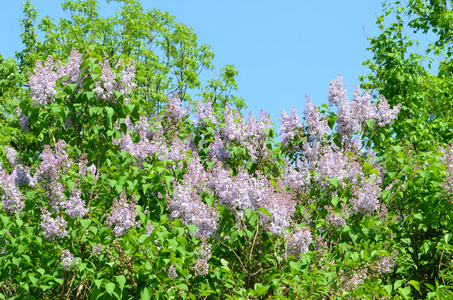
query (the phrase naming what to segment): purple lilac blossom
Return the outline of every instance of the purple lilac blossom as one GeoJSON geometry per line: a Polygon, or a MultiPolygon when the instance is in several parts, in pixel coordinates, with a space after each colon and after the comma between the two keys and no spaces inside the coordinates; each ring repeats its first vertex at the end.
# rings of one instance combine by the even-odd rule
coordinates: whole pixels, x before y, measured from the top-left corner
{"type": "Polygon", "coordinates": [[[446,149],[440,148],[440,152],[445,153],[441,158],[441,162],[442,162],[448,175],[447,175],[445,180],[442,184],[443,187],[448,194],[452,194],[453,192],[453,143],[446,147],[446,149]]]}
{"type": "Polygon", "coordinates": [[[287,144],[294,138],[296,134],[296,130],[302,128],[302,124],[299,122],[300,118],[298,114],[297,109],[293,106],[291,106],[291,113],[289,116],[284,110],[280,110],[282,117],[279,121],[280,125],[280,136],[282,140],[282,144],[286,145],[287,144]]]}
{"type": "Polygon", "coordinates": [[[42,221],[40,224],[44,235],[46,239],[53,240],[58,238],[62,238],[66,237],[68,233],[66,230],[67,221],[63,217],[59,216],[56,218],[52,218],[50,213],[43,207],[41,210],[41,217],[42,221]]]}
{"type": "Polygon", "coordinates": [[[175,125],[188,115],[188,111],[183,109],[181,100],[180,100],[178,95],[175,94],[172,98],[167,99],[167,108],[165,111],[165,115],[169,121],[172,125],[175,125]]]}
{"type": "Polygon", "coordinates": [[[310,229],[307,227],[298,228],[294,229],[292,233],[288,236],[287,241],[287,255],[297,257],[306,253],[309,249],[309,247],[312,242],[312,237],[310,229]]]}
{"type": "Polygon", "coordinates": [[[313,105],[308,95],[306,95],[306,109],[304,110],[304,114],[307,121],[307,130],[310,135],[316,137],[319,141],[323,141],[323,136],[329,133],[329,129],[328,124],[326,118],[321,116],[319,109],[313,105]]]}
{"type": "Polygon", "coordinates": [[[247,135],[246,130],[246,126],[243,115],[242,117],[239,112],[231,108],[228,103],[225,109],[225,126],[222,130],[222,135],[223,139],[226,144],[231,144],[232,141],[234,141],[239,144],[240,144],[247,135]]]}
{"type": "Polygon", "coordinates": [[[373,174],[369,179],[365,178],[362,180],[360,185],[356,185],[352,187],[354,198],[351,200],[353,208],[353,211],[368,215],[378,210],[379,206],[379,199],[381,191],[376,175],[373,174]]]}
{"type": "Polygon", "coordinates": [[[210,144],[209,148],[208,153],[209,158],[213,161],[216,160],[221,162],[225,162],[231,157],[230,152],[226,149],[224,144],[218,132],[216,132],[214,139],[214,141],[210,144]]]}
{"type": "Polygon", "coordinates": [[[204,203],[198,194],[187,185],[179,184],[174,186],[173,195],[169,201],[168,208],[171,213],[170,220],[181,219],[185,225],[195,225],[196,229],[193,233],[195,237],[202,239],[206,239],[214,237],[218,229],[219,214],[216,207],[211,207],[204,203]]]}
{"type": "Polygon", "coordinates": [[[197,119],[194,124],[198,124],[204,126],[206,125],[206,122],[202,119],[209,119],[210,123],[217,124],[217,121],[214,115],[213,109],[212,107],[212,103],[209,99],[205,102],[204,106],[201,100],[197,100],[196,111],[195,110],[194,115],[197,119]]]}
{"type": "Polygon", "coordinates": [[[384,256],[379,259],[376,263],[376,271],[381,274],[386,274],[391,272],[396,263],[396,261],[398,254],[398,250],[394,250],[391,254],[390,256],[384,256]]]}
{"type": "Polygon", "coordinates": [[[20,163],[20,158],[17,151],[13,148],[9,146],[5,146],[4,149],[6,156],[10,163],[14,166],[20,163]]]}
{"type": "Polygon", "coordinates": [[[329,106],[332,106],[337,105],[344,100],[347,96],[346,97],[347,92],[346,87],[343,83],[343,79],[340,73],[337,74],[337,79],[332,80],[329,85],[328,92],[328,96],[329,106]]]}
{"type": "Polygon", "coordinates": [[[54,62],[52,56],[49,56],[43,66],[40,60],[36,60],[35,68],[33,73],[30,77],[29,84],[32,100],[34,102],[33,106],[37,107],[45,105],[49,102],[54,102],[56,93],[56,81],[59,77],[56,71],[54,71],[54,62]]]}
{"type": "Polygon", "coordinates": [[[209,266],[206,260],[204,259],[196,259],[194,269],[196,273],[197,274],[201,276],[206,276],[209,272],[209,266]]]}
{"type": "Polygon", "coordinates": [[[343,285],[343,288],[347,291],[355,291],[357,288],[359,284],[363,284],[364,280],[365,278],[366,280],[366,274],[363,270],[359,270],[358,273],[354,273],[351,277],[346,277],[342,276],[340,279],[343,285]]]}
{"type": "Polygon", "coordinates": [[[102,253],[102,244],[98,243],[98,244],[94,246],[92,250],[94,254],[99,255],[102,253]]]}
{"type": "Polygon", "coordinates": [[[148,221],[146,225],[146,234],[148,237],[151,236],[151,235],[154,231],[155,229],[151,222],[148,221]]]}
{"type": "Polygon", "coordinates": [[[178,276],[178,275],[174,267],[174,264],[170,265],[170,266],[167,271],[167,276],[173,278],[179,277],[178,276]]]}
{"type": "Polygon", "coordinates": [[[29,172],[29,168],[25,167],[21,164],[17,164],[19,165],[16,165],[13,171],[10,176],[11,177],[12,177],[16,185],[20,188],[25,185],[28,184],[31,179],[31,176],[29,172]]]}
{"type": "Polygon", "coordinates": [[[21,131],[25,131],[28,132],[29,130],[29,117],[24,114],[22,114],[22,111],[20,107],[17,107],[16,110],[17,115],[20,120],[19,119],[19,124],[21,127],[21,131]]]}
{"type": "Polygon", "coordinates": [[[0,164],[0,187],[3,191],[1,197],[3,209],[8,213],[12,214],[17,213],[22,211],[25,206],[24,198],[25,198],[16,184],[15,180],[15,176],[7,175],[3,169],[2,169],[0,164]]]}
{"type": "Polygon", "coordinates": [[[390,106],[388,102],[385,98],[385,97],[381,95],[380,97],[380,101],[378,105],[378,111],[377,113],[379,117],[378,120],[377,125],[381,127],[390,124],[396,119],[399,112],[402,106],[402,104],[400,103],[396,105],[393,109],[390,109],[390,106]]]}
{"type": "Polygon", "coordinates": [[[58,78],[65,76],[67,76],[67,78],[61,82],[64,86],[68,86],[70,84],[78,84],[77,91],[82,85],[82,78],[79,77],[81,72],[80,67],[82,60],[82,54],[73,47],[70,54],[68,63],[65,65],[60,67],[57,72],[58,78]]]}
{"type": "Polygon", "coordinates": [[[341,214],[337,214],[331,206],[325,206],[324,208],[326,209],[328,213],[326,217],[326,222],[330,225],[334,227],[343,227],[346,225],[346,221],[341,214]]]}
{"type": "Polygon", "coordinates": [[[123,190],[121,194],[119,199],[114,199],[113,205],[110,213],[107,217],[107,221],[106,222],[108,226],[112,227],[114,226],[113,232],[116,237],[121,236],[127,233],[130,228],[139,226],[140,222],[136,221],[135,220],[139,213],[136,207],[137,202],[135,194],[133,195],[131,200],[128,202],[125,191],[123,190]]]}
{"type": "Polygon", "coordinates": [[[62,250],[61,260],[63,269],[68,270],[69,270],[76,266],[77,264],[77,260],[73,255],[67,248],[66,250],[62,250]]]}
{"type": "Polygon", "coordinates": [[[64,194],[65,190],[62,184],[55,180],[51,182],[50,183],[46,192],[46,193],[50,200],[50,203],[54,211],[57,212],[61,209],[65,207],[67,202],[66,197],[64,194]]]}
{"type": "Polygon", "coordinates": [[[77,180],[73,188],[71,196],[69,197],[69,201],[66,202],[66,212],[69,216],[70,218],[74,218],[78,217],[83,218],[89,211],[84,202],[81,198],[81,193],[80,184],[77,180]]]}

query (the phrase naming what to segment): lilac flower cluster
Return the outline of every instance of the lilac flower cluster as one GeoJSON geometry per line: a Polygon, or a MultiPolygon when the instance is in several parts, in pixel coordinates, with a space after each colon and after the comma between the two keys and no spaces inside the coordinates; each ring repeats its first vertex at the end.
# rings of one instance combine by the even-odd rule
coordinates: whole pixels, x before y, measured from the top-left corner
{"type": "Polygon", "coordinates": [[[366,272],[363,270],[359,270],[358,272],[349,277],[343,276],[340,279],[341,282],[345,291],[352,291],[356,290],[359,285],[364,283],[364,279],[366,279],[366,272]]]}
{"type": "Polygon", "coordinates": [[[208,155],[212,161],[216,161],[225,162],[229,159],[231,155],[229,151],[230,150],[227,150],[218,132],[216,132],[214,140],[209,146],[208,155]]]}
{"type": "Polygon", "coordinates": [[[25,185],[26,185],[30,182],[31,178],[28,167],[25,167],[21,164],[17,164],[19,165],[16,165],[13,171],[9,176],[13,178],[15,185],[16,185],[20,188],[25,185]]]}
{"type": "Polygon", "coordinates": [[[171,161],[176,162],[187,157],[187,151],[189,148],[189,144],[184,142],[178,138],[174,138],[170,146],[170,150],[168,150],[167,143],[163,135],[162,136],[163,130],[160,126],[156,132],[149,128],[149,123],[142,117],[140,123],[133,125],[129,118],[126,118],[125,122],[128,129],[127,130],[126,134],[119,139],[114,141],[120,147],[121,151],[126,151],[136,158],[137,165],[141,165],[147,158],[155,154],[160,160],[167,159],[171,161]],[[135,144],[131,134],[138,134],[140,135],[140,140],[135,144]]]}
{"type": "Polygon", "coordinates": [[[311,175],[308,166],[303,162],[299,160],[294,167],[287,162],[285,163],[284,171],[282,176],[283,180],[283,184],[288,187],[291,193],[295,196],[304,193],[310,186],[311,175]]]}
{"type": "Polygon", "coordinates": [[[102,252],[102,244],[98,243],[98,244],[94,246],[92,250],[94,254],[98,255],[99,256],[102,252]]]}
{"type": "Polygon", "coordinates": [[[22,114],[22,109],[19,107],[17,107],[16,110],[17,115],[20,120],[19,121],[19,125],[21,126],[21,130],[24,131],[28,132],[29,130],[29,117],[24,114],[22,114]]]}
{"type": "Polygon", "coordinates": [[[448,146],[447,145],[446,149],[440,148],[439,151],[445,154],[441,157],[441,162],[442,162],[448,174],[445,180],[442,184],[443,187],[448,194],[453,194],[453,142],[448,146]]]}
{"type": "Polygon", "coordinates": [[[153,225],[152,226],[151,222],[148,221],[146,225],[146,234],[148,237],[151,236],[151,235],[154,231],[155,229],[153,225]]]}
{"type": "Polygon", "coordinates": [[[310,136],[317,137],[318,141],[322,141],[324,135],[329,133],[329,129],[326,118],[321,116],[319,109],[313,105],[307,94],[306,96],[306,109],[304,110],[304,114],[307,121],[307,130],[310,136]]]}
{"type": "Polygon", "coordinates": [[[7,212],[11,214],[17,213],[22,211],[25,206],[24,197],[19,188],[16,184],[17,178],[15,175],[7,175],[0,165],[0,188],[3,192],[1,196],[3,209],[7,212]]]}
{"type": "Polygon", "coordinates": [[[292,233],[287,237],[287,255],[296,257],[304,254],[309,251],[309,247],[312,242],[312,237],[310,229],[307,227],[298,228],[294,229],[292,233]]]}
{"type": "Polygon", "coordinates": [[[387,100],[382,96],[380,97],[379,106],[377,107],[376,102],[371,104],[371,93],[367,90],[363,95],[358,86],[355,87],[354,98],[351,103],[346,96],[346,88],[343,84],[342,78],[340,74],[336,77],[338,78],[331,81],[329,89],[329,106],[335,105],[338,106],[337,121],[337,130],[343,142],[347,144],[350,143],[353,134],[357,132],[364,124],[368,120],[376,120],[376,126],[384,126],[391,123],[396,117],[401,107],[400,103],[391,110],[387,100]]]}
{"type": "Polygon", "coordinates": [[[342,205],[343,209],[341,214],[335,213],[335,210],[330,206],[323,207],[327,210],[328,214],[326,217],[326,222],[330,225],[334,227],[338,227],[343,228],[346,224],[345,216],[346,218],[348,217],[348,213],[346,209],[346,207],[343,202],[342,205]]]}
{"type": "Polygon", "coordinates": [[[378,210],[379,206],[379,198],[381,193],[381,189],[379,185],[379,181],[374,173],[369,179],[365,178],[361,181],[361,184],[353,186],[353,195],[355,196],[352,200],[352,207],[353,211],[368,215],[378,210]]]}
{"type": "Polygon", "coordinates": [[[174,269],[174,264],[170,265],[170,266],[167,271],[167,276],[173,278],[179,277],[178,276],[178,275],[175,268],[174,269]]]}
{"type": "Polygon", "coordinates": [[[214,237],[218,229],[218,224],[219,214],[216,207],[211,207],[203,202],[200,196],[187,184],[177,184],[174,188],[173,195],[168,204],[168,208],[171,213],[170,215],[170,219],[181,219],[185,225],[195,225],[196,229],[193,233],[195,237],[202,239],[206,239],[214,237]]]}
{"type": "Polygon", "coordinates": [[[266,209],[270,216],[262,212],[260,221],[262,226],[276,235],[284,235],[284,231],[286,227],[290,226],[290,221],[295,211],[296,202],[291,199],[291,195],[285,192],[280,182],[276,190],[270,181],[260,175],[256,177],[250,176],[243,168],[239,168],[239,173],[235,176],[231,176],[230,172],[217,163],[209,174],[207,186],[214,193],[220,204],[224,206],[235,214],[238,219],[242,219],[245,214],[245,210],[249,209],[257,211],[260,207],[266,209]]]}
{"type": "Polygon", "coordinates": [[[106,224],[111,227],[115,226],[112,231],[116,237],[121,236],[127,233],[130,228],[139,226],[140,222],[136,221],[135,220],[139,213],[136,207],[137,202],[135,194],[133,195],[131,200],[128,202],[125,191],[123,190],[121,194],[119,199],[114,199],[113,205],[110,213],[107,218],[106,224]]]}
{"type": "Polygon", "coordinates": [[[13,148],[9,146],[5,146],[4,149],[6,156],[10,163],[14,166],[20,163],[20,158],[17,151],[13,148]]]}
{"type": "Polygon", "coordinates": [[[191,161],[183,178],[183,182],[175,182],[172,197],[169,201],[168,208],[171,213],[170,216],[171,219],[181,219],[185,225],[196,225],[196,230],[193,232],[194,236],[204,240],[214,237],[218,229],[219,214],[216,205],[212,207],[203,202],[202,198],[200,196],[205,190],[205,184],[208,178],[203,166],[198,156],[195,154],[191,161]]]}
{"type": "Polygon", "coordinates": [[[96,80],[94,89],[93,90],[98,98],[104,101],[110,102],[114,102],[115,96],[115,90],[126,96],[137,86],[133,81],[135,77],[135,65],[133,60],[128,66],[124,66],[124,63],[121,59],[116,66],[116,68],[123,68],[121,80],[117,80],[117,74],[111,69],[109,60],[105,59],[102,63],[102,71],[100,75],[98,80],[96,80]]]}
{"type": "Polygon", "coordinates": [[[384,256],[379,259],[376,263],[376,271],[381,274],[386,274],[391,272],[396,263],[397,256],[398,254],[398,250],[394,250],[391,254],[390,256],[384,256]]]}
{"type": "Polygon", "coordinates": [[[300,121],[300,117],[297,110],[294,106],[291,106],[291,112],[290,116],[286,111],[282,110],[280,111],[283,118],[279,119],[280,127],[280,136],[282,140],[282,144],[286,145],[287,144],[294,138],[298,129],[302,128],[302,124],[298,121],[300,121]]]}
{"type": "Polygon", "coordinates": [[[194,269],[197,275],[203,276],[207,275],[209,272],[209,267],[208,262],[204,259],[196,259],[194,269]]]}
{"type": "Polygon", "coordinates": [[[203,119],[209,119],[210,123],[217,124],[217,121],[214,115],[213,106],[212,108],[212,103],[209,99],[205,102],[204,106],[203,104],[199,99],[197,102],[196,107],[196,111],[194,112],[194,116],[198,119],[193,123],[204,126],[206,125],[206,123],[203,119]]]}
{"type": "Polygon", "coordinates": [[[182,106],[182,102],[176,93],[173,97],[168,99],[167,105],[165,111],[165,116],[171,125],[175,125],[188,115],[188,110],[184,110],[182,106]]]}
{"type": "Polygon", "coordinates": [[[85,207],[85,203],[84,202],[81,198],[81,193],[80,184],[77,180],[73,188],[71,196],[69,197],[69,201],[66,202],[66,211],[70,218],[83,217],[89,212],[89,209],[85,207]]]}
{"type": "Polygon", "coordinates": [[[59,238],[63,238],[67,236],[68,233],[66,229],[67,222],[64,218],[60,216],[56,218],[52,218],[50,213],[43,207],[41,210],[41,217],[42,221],[40,225],[43,231],[45,238],[52,240],[59,238]]]}
{"type": "Polygon", "coordinates": [[[77,260],[73,255],[67,248],[66,250],[62,250],[61,260],[63,269],[68,270],[72,269],[74,267],[78,264],[77,260]]]}
{"type": "Polygon", "coordinates": [[[37,169],[35,174],[33,177],[33,184],[36,184],[40,182],[44,184],[47,184],[60,178],[60,174],[66,172],[73,163],[69,157],[66,151],[66,144],[63,140],[59,140],[56,144],[55,149],[55,155],[49,145],[45,145],[43,150],[41,159],[41,163],[37,169]]]}
{"type": "Polygon", "coordinates": [[[30,76],[29,85],[31,92],[31,96],[35,107],[46,105],[49,102],[54,102],[56,93],[56,82],[60,75],[54,70],[55,68],[54,62],[52,56],[49,56],[43,66],[41,61],[37,59],[35,67],[34,72],[35,73],[30,76]]]}
{"type": "Polygon", "coordinates": [[[82,80],[84,79],[79,77],[81,72],[80,68],[82,61],[82,54],[73,48],[70,54],[68,63],[65,65],[60,67],[57,72],[59,78],[64,77],[62,76],[67,76],[66,79],[61,82],[64,86],[68,86],[70,84],[78,84],[77,91],[82,85],[82,80]]]}

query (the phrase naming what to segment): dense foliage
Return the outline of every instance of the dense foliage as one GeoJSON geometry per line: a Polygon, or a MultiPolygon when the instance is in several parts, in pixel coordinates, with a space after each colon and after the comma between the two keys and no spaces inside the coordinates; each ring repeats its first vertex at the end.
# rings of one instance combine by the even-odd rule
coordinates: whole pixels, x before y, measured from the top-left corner
{"type": "MultiPolygon", "coordinates": [[[[37,42],[32,24],[37,14],[28,2],[23,6],[27,16],[23,21],[25,50],[18,54],[18,62],[2,59],[0,69],[2,93],[2,130],[16,138],[3,138],[0,153],[0,299],[265,299],[334,299],[447,298],[452,296],[451,197],[452,189],[453,149],[449,144],[449,119],[444,116],[445,110],[423,114],[435,106],[431,98],[386,88],[397,68],[386,69],[381,48],[383,41],[391,42],[392,28],[373,40],[376,72],[365,86],[373,90],[362,91],[357,87],[350,101],[340,75],[331,81],[328,89],[329,105],[315,107],[307,95],[302,120],[294,106],[289,114],[283,110],[278,134],[266,112],[247,118],[240,113],[241,101],[225,94],[235,74],[234,69],[221,81],[209,83],[200,101],[192,101],[184,89],[198,87],[185,72],[162,73],[154,54],[140,48],[157,46],[173,55],[167,70],[187,70],[193,67],[176,62],[188,53],[196,62],[200,54],[193,39],[170,51],[159,38],[171,43],[169,36],[188,28],[176,22],[169,15],[154,11],[143,12],[138,2],[126,0],[119,15],[105,20],[94,12],[98,2],[94,1],[64,1],[64,7],[75,12],[70,20],[61,20],[58,27],[45,17],[40,27],[47,35],[44,43],[37,42]],[[171,20],[171,25],[160,25],[155,41],[140,28],[141,18],[149,25],[171,20]],[[156,74],[165,74],[167,84],[156,92],[156,74]],[[80,32],[98,32],[94,35],[80,36],[80,32]],[[124,27],[115,32],[117,23],[124,27]]],[[[410,78],[410,69],[403,68],[397,78],[410,78]]],[[[419,74],[420,80],[433,80],[434,76],[419,74]]],[[[411,84],[401,88],[419,88],[411,84]]]]}

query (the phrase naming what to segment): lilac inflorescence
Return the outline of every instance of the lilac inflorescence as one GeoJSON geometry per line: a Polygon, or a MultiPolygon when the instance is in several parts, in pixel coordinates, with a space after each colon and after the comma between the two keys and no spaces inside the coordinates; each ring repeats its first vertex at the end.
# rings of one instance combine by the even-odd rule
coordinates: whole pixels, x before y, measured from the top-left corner
{"type": "Polygon", "coordinates": [[[5,211],[12,214],[22,211],[25,206],[24,197],[19,188],[16,184],[16,177],[11,175],[6,174],[0,164],[0,188],[3,192],[1,196],[2,201],[2,205],[5,211]]]}
{"type": "Polygon", "coordinates": [[[102,253],[102,244],[98,243],[98,244],[94,246],[92,250],[94,254],[99,255],[102,253]]]}
{"type": "Polygon", "coordinates": [[[280,135],[283,144],[288,144],[296,135],[297,130],[301,128],[302,128],[302,124],[298,121],[300,121],[300,117],[297,110],[294,106],[291,106],[291,113],[289,116],[287,112],[280,110],[282,117],[279,121],[280,125],[280,135]]]}
{"type": "Polygon", "coordinates": [[[217,131],[213,142],[209,145],[208,155],[212,161],[213,161],[217,160],[221,162],[225,162],[231,157],[230,153],[226,148],[218,132],[217,131]]]}
{"type": "Polygon", "coordinates": [[[45,238],[52,240],[59,238],[63,238],[67,236],[68,233],[66,229],[67,221],[61,216],[54,218],[52,218],[50,213],[44,208],[41,211],[41,217],[42,221],[40,225],[43,231],[45,238]]]}
{"type": "Polygon", "coordinates": [[[190,186],[182,184],[177,184],[174,188],[172,199],[169,200],[168,208],[171,212],[170,217],[172,219],[181,219],[186,225],[195,225],[196,227],[193,235],[201,239],[207,239],[213,237],[216,233],[218,229],[218,224],[219,214],[217,211],[216,207],[211,207],[204,203],[200,197],[190,186]]]}
{"type": "Polygon", "coordinates": [[[89,210],[85,205],[84,201],[81,198],[81,192],[80,185],[78,181],[76,181],[75,185],[73,188],[71,196],[69,197],[69,201],[66,202],[66,211],[68,214],[70,218],[74,218],[79,217],[81,218],[88,214],[89,210]]]}
{"type": "Polygon", "coordinates": [[[184,109],[183,110],[182,103],[179,97],[175,94],[173,97],[168,99],[167,108],[165,112],[165,116],[166,116],[168,121],[172,124],[175,125],[188,115],[188,111],[184,109]]]}
{"type": "Polygon", "coordinates": [[[214,115],[214,112],[212,107],[212,103],[209,99],[205,102],[204,106],[203,103],[199,100],[197,101],[196,110],[193,115],[199,119],[194,123],[199,124],[205,126],[206,124],[204,120],[205,119],[209,119],[210,123],[217,124],[217,121],[214,115]]]}
{"type": "Polygon", "coordinates": [[[113,232],[116,237],[121,236],[127,233],[130,228],[139,226],[140,222],[136,221],[135,220],[139,213],[136,207],[137,202],[135,194],[133,195],[131,200],[128,202],[125,191],[123,190],[121,194],[119,199],[114,199],[114,201],[111,212],[108,216],[106,222],[108,226],[112,227],[114,226],[113,232]]]}
{"type": "Polygon", "coordinates": [[[307,121],[307,127],[308,133],[312,136],[316,137],[320,141],[322,141],[324,135],[329,134],[329,129],[328,124],[326,118],[321,116],[319,109],[313,105],[307,94],[306,96],[306,109],[304,110],[304,114],[307,121]]]}
{"type": "Polygon", "coordinates": [[[29,84],[32,99],[35,107],[46,105],[49,102],[54,102],[56,93],[56,81],[59,77],[55,70],[54,62],[52,56],[49,56],[43,66],[40,60],[36,61],[34,72],[30,77],[29,84]]]}
{"type": "Polygon", "coordinates": [[[170,266],[167,271],[167,276],[173,278],[179,277],[178,276],[178,275],[175,268],[174,269],[174,264],[170,265],[170,266]]]}
{"type": "Polygon", "coordinates": [[[310,229],[306,227],[301,228],[297,228],[288,236],[287,241],[287,253],[288,255],[297,257],[298,256],[306,253],[309,249],[309,247],[312,242],[312,237],[310,229]]]}
{"type": "Polygon", "coordinates": [[[6,156],[10,163],[14,166],[20,163],[20,158],[17,151],[13,148],[9,146],[5,146],[4,148],[6,156]]]}
{"type": "Polygon", "coordinates": [[[72,269],[74,267],[78,264],[77,261],[77,260],[73,255],[67,248],[66,250],[62,250],[61,260],[63,269],[68,270],[72,269]]]}

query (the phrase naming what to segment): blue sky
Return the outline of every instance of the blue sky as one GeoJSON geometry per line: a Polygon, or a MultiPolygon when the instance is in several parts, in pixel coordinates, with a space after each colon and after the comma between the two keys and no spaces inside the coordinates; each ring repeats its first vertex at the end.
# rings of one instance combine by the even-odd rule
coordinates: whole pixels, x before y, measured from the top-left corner
{"type": "MultiPolygon", "coordinates": [[[[336,77],[336,73],[341,73],[351,95],[359,76],[367,74],[367,68],[361,64],[373,55],[365,49],[368,45],[367,37],[376,36],[379,32],[376,23],[377,16],[381,14],[381,1],[377,0],[320,0],[312,1],[290,0],[272,1],[238,0],[222,1],[192,0],[141,0],[142,5],[146,9],[154,7],[164,11],[169,11],[179,21],[193,28],[198,37],[199,43],[210,45],[215,55],[214,64],[217,69],[204,74],[205,79],[212,78],[226,64],[234,64],[239,72],[237,82],[240,90],[234,94],[244,97],[249,109],[257,116],[261,108],[271,114],[273,122],[277,124],[281,108],[289,112],[291,105],[295,105],[301,115],[305,105],[305,93],[310,96],[316,106],[327,102],[327,90],[330,80],[336,77]]],[[[1,33],[4,42],[0,46],[0,53],[6,56],[13,56],[15,51],[21,49],[19,20],[22,16],[21,1],[17,0],[4,1],[0,15],[1,33]]],[[[62,10],[58,0],[31,0],[41,17],[48,15],[56,19],[62,16],[68,16],[62,10]]],[[[112,4],[106,5],[104,0],[99,0],[102,6],[102,14],[106,16],[114,13],[116,9],[112,4]]]]}

